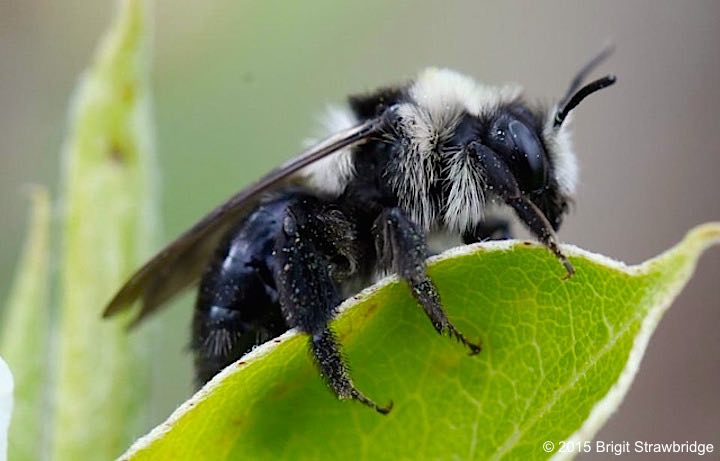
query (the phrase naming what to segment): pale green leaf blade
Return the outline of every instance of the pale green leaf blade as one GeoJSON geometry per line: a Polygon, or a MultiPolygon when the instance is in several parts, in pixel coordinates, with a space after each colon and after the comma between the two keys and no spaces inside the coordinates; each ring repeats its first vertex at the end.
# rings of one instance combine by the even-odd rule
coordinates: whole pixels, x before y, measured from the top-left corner
{"type": "Polygon", "coordinates": [[[60,271],[60,319],[57,349],[57,387],[53,397],[55,405],[52,446],[53,460],[108,459],[116,456],[141,429],[148,388],[149,361],[146,342],[138,335],[128,336],[122,322],[106,322],[101,319],[102,309],[117,288],[147,255],[157,226],[154,205],[154,152],[150,105],[148,48],[151,34],[151,21],[148,3],[140,0],[122,0],[117,3],[116,16],[97,50],[74,95],[68,133],[63,153],[64,169],[62,240],[60,271]]]}
{"type": "Polygon", "coordinates": [[[589,440],[620,402],[633,378],[649,338],[661,316],[689,278],[703,249],[720,240],[720,222],[695,228],[679,245],[649,262],[631,267],[571,246],[564,247],[578,271],[571,280],[563,281],[564,268],[543,248],[528,242],[500,242],[455,249],[433,260],[430,272],[438,285],[449,317],[470,337],[483,339],[484,351],[472,358],[458,343],[437,335],[402,283],[391,278],[347,303],[334,323],[360,389],[381,403],[393,398],[396,406],[388,416],[381,416],[357,403],[337,401],[324,387],[310,359],[305,337],[292,331],[259,348],[226,369],[161,425],[134,445],[122,459],[294,459],[545,459],[553,454],[543,451],[543,441],[589,440]]]}
{"type": "Polygon", "coordinates": [[[0,461],[6,461],[8,449],[8,429],[13,409],[13,377],[9,368],[4,360],[0,356],[0,461]]]}
{"type": "Polygon", "coordinates": [[[9,439],[9,450],[11,459],[20,461],[40,459],[43,436],[44,410],[44,398],[48,373],[47,362],[50,317],[49,292],[50,230],[51,204],[48,193],[43,187],[33,187],[31,194],[32,204],[28,235],[23,248],[15,279],[5,311],[6,315],[2,325],[2,338],[0,342],[0,353],[14,374],[15,384],[15,403],[9,439]]]}

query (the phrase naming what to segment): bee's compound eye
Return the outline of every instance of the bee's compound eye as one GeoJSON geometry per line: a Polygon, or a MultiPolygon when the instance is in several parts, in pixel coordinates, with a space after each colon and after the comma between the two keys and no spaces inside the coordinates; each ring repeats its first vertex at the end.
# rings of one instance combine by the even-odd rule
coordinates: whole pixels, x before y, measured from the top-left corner
{"type": "Polygon", "coordinates": [[[507,163],[516,177],[521,188],[525,192],[529,192],[543,187],[546,182],[547,162],[543,146],[534,131],[521,121],[507,114],[503,114],[496,119],[488,135],[488,146],[497,152],[507,163]]]}
{"type": "Polygon", "coordinates": [[[543,186],[545,181],[545,162],[544,150],[537,136],[523,123],[514,119],[507,127],[516,145],[519,152],[523,154],[524,160],[526,160],[530,175],[532,190],[543,186]]]}

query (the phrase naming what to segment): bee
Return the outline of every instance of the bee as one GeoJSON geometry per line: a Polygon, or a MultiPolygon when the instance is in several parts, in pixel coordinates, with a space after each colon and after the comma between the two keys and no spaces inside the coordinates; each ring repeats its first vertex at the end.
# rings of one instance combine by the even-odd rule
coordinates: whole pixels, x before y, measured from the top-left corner
{"type": "Polygon", "coordinates": [[[217,207],[141,267],[116,294],[103,313],[106,318],[139,302],[140,308],[133,325],[161,307],[176,294],[200,281],[193,318],[191,347],[194,355],[196,383],[201,385],[256,346],[294,327],[308,336],[311,353],[324,381],[338,398],[355,400],[385,414],[393,404],[379,405],[356,388],[329,323],[341,301],[382,274],[395,273],[405,281],[437,332],[457,338],[473,355],[481,351],[480,344],[467,338],[445,315],[437,288],[427,274],[425,261],[431,251],[440,251],[453,244],[510,238],[510,219],[519,221],[555,255],[570,277],[575,270],[559,247],[556,235],[575,193],[578,172],[567,124],[569,113],[589,95],[616,82],[611,74],[584,85],[587,75],[612,52],[608,47],[584,66],[573,79],[564,97],[550,108],[532,106],[525,101],[520,86],[492,87],[449,69],[428,68],[408,83],[350,97],[346,108],[332,110],[326,127],[332,134],[217,207]],[[428,237],[443,236],[441,246],[428,248],[428,237]]]}

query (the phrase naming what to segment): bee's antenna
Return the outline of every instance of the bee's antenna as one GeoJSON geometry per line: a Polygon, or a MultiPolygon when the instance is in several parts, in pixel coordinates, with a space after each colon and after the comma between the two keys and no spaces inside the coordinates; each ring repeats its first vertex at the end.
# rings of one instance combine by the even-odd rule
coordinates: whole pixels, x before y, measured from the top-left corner
{"type": "Polygon", "coordinates": [[[571,82],[569,87],[561,101],[561,106],[565,104],[577,91],[583,83],[589,74],[611,55],[615,50],[615,45],[608,43],[602,48],[600,52],[586,63],[577,73],[571,82]]]}
{"type": "Polygon", "coordinates": [[[559,107],[555,114],[554,125],[555,128],[560,127],[570,111],[571,111],[584,99],[591,94],[609,86],[615,83],[617,79],[614,75],[608,75],[584,86],[571,96],[569,100],[559,107]]]}
{"type": "Polygon", "coordinates": [[[615,49],[614,45],[608,44],[594,57],[581,68],[572,80],[568,89],[559,104],[555,115],[554,128],[561,126],[567,115],[574,108],[587,96],[599,90],[611,85],[616,82],[616,77],[612,75],[607,76],[582,87],[581,86],[587,76],[613,53],[615,49]]]}

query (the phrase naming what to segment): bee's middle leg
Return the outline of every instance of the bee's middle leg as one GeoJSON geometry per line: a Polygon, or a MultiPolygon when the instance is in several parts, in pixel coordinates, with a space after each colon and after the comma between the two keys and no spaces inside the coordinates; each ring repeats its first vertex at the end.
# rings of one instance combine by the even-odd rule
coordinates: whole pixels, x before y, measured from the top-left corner
{"type": "Polygon", "coordinates": [[[390,268],[409,283],[413,295],[423,308],[438,333],[447,333],[453,336],[470,349],[472,355],[480,352],[481,346],[468,340],[452,323],[443,311],[438,291],[434,284],[427,274],[425,262],[428,252],[425,236],[400,208],[385,208],[375,221],[373,228],[378,256],[385,267],[390,268]]]}

